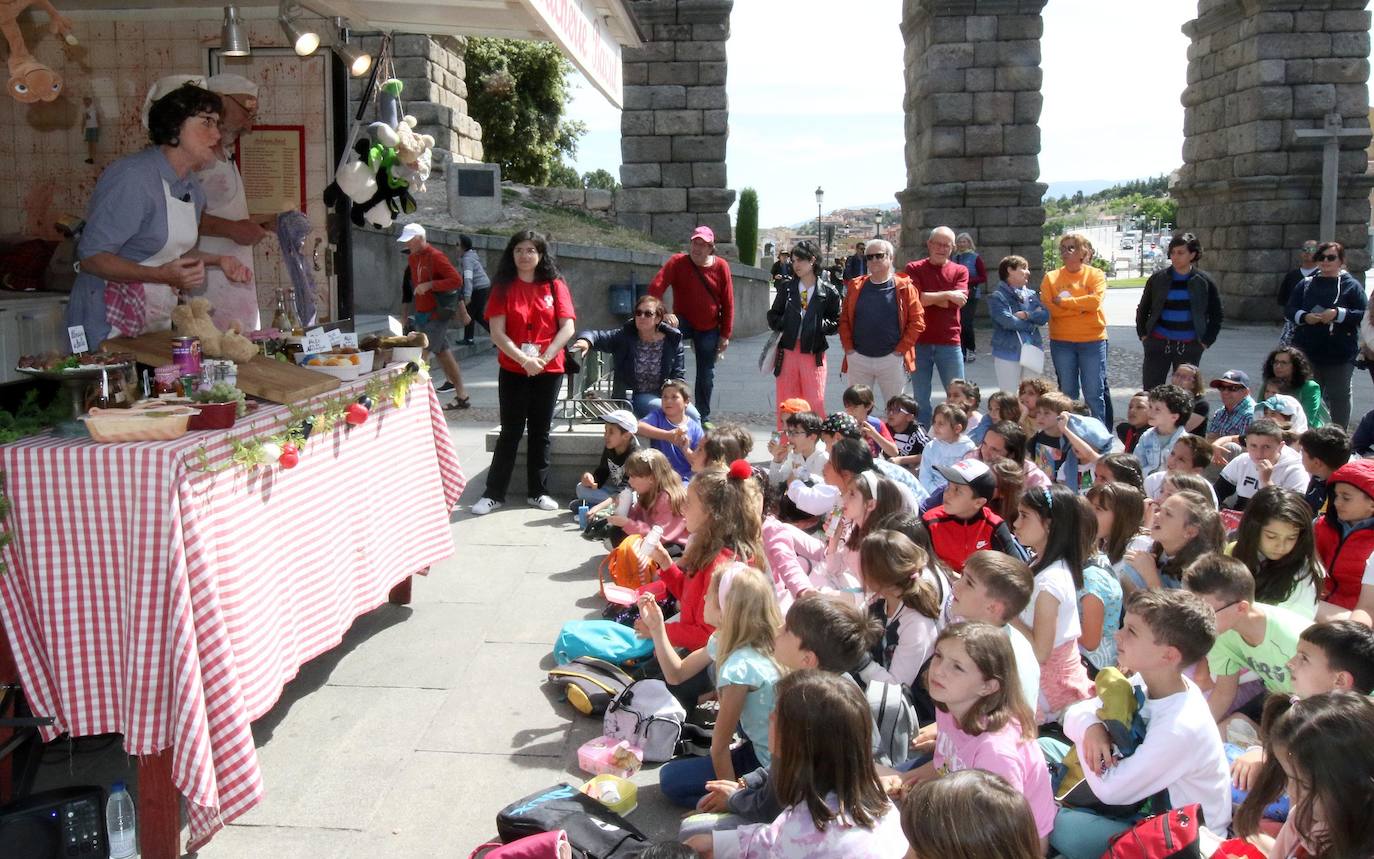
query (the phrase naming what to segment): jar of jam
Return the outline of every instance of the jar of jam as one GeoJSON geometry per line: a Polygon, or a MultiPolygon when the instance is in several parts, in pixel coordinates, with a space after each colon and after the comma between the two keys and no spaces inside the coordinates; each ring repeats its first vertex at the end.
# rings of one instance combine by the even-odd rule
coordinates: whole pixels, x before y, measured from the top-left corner
{"type": "Polygon", "coordinates": [[[157,397],[165,395],[176,395],[180,393],[179,378],[181,370],[174,364],[156,368],[154,372],[154,379],[152,389],[152,396],[157,397]]]}

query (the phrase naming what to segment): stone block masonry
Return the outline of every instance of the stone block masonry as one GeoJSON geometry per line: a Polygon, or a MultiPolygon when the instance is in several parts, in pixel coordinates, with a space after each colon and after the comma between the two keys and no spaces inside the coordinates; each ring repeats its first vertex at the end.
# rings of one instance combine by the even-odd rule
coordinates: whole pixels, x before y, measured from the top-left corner
{"type": "Polygon", "coordinates": [[[1322,192],[1322,148],[1319,142],[1301,141],[1294,132],[1300,128],[1321,128],[1329,112],[1339,114],[1344,128],[1369,130],[1367,83],[1370,19],[1365,0],[1327,0],[1320,11],[1296,11],[1299,5],[1281,0],[1204,0],[1198,17],[1183,28],[1189,39],[1183,167],[1171,192],[1179,202],[1178,225],[1197,234],[1205,249],[1204,267],[1217,278],[1227,317],[1243,319],[1276,318],[1278,309],[1273,300],[1283,273],[1295,263],[1295,249],[1304,239],[1337,240],[1346,247],[1347,269],[1361,279],[1368,266],[1369,195],[1374,178],[1366,174],[1368,135],[1341,138],[1337,185],[1339,201],[1335,236],[1318,235],[1322,192]]]}
{"type": "Polygon", "coordinates": [[[728,102],[725,85],[727,61],[726,50],[733,0],[628,0],[646,38],[642,47],[623,51],[624,107],[622,114],[622,189],[616,196],[617,218],[622,225],[647,232],[659,240],[684,245],[694,225],[708,225],[715,231],[719,254],[735,257],[729,213],[736,192],[726,188],[726,152],[728,136],[728,102]]]}
{"type": "Polygon", "coordinates": [[[902,29],[905,42],[907,187],[896,195],[903,209],[899,260],[923,258],[928,230],[941,225],[970,232],[990,268],[1008,253],[1027,257],[1037,280],[1043,265],[1040,235],[1045,213],[1041,202],[1046,186],[1039,182],[1040,49],[1044,0],[905,0],[902,29]]]}

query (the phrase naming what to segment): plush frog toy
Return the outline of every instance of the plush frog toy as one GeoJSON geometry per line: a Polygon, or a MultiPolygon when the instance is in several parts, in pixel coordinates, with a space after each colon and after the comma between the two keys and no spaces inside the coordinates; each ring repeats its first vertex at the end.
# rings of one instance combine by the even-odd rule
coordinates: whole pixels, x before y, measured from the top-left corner
{"type": "MultiPolygon", "coordinates": [[[[1095,679],[1097,694],[1102,703],[1096,714],[1108,732],[1117,753],[1124,757],[1132,755],[1145,737],[1145,725],[1140,713],[1144,703],[1144,690],[1136,687],[1116,668],[1108,667],[1099,671],[1095,679]]],[[[1123,816],[1133,813],[1139,806],[1125,807],[1109,805],[1098,800],[1084,776],[1084,772],[1075,747],[1071,749],[1058,768],[1055,799],[1065,805],[1089,809],[1111,816],[1123,816]]]]}

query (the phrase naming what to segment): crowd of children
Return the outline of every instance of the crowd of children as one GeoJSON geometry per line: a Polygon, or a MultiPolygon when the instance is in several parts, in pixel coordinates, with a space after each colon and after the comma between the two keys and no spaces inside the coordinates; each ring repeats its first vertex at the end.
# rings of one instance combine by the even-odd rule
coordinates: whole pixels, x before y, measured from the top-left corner
{"type": "Polygon", "coordinates": [[[1374,630],[1374,461],[1354,458],[1344,429],[1312,423],[1321,403],[1307,403],[1302,352],[1284,346],[1265,367],[1305,401],[1280,393],[1258,404],[1235,395],[1246,374],[1230,370],[1213,384],[1224,392],[1222,408],[1209,411],[1197,367],[1181,365],[1168,383],[1134,395],[1123,422],[1111,428],[1039,377],[984,399],[978,385],[956,378],[925,428],[910,396],[892,396],[878,418],[872,389],[858,384],[843,392],[843,410],[822,418],[820,405],[788,400],[761,465],[748,465],[753,436],[737,424],[703,427],[687,413],[688,386],[669,380],[658,407],[640,422],[628,411],[607,414],[602,463],[577,485],[574,510],[605,523],[611,541],[656,530],[655,580],[639,588],[635,631],[653,641],[657,670],[687,710],[716,701],[710,753],[669,761],[658,774],[664,797],[691,811],[678,835],[698,855],[762,857],[1100,857],[1111,839],[1152,814],[1197,803],[1210,833],[1244,840],[1270,859],[1374,856],[1374,630]],[[903,762],[877,763],[874,713],[864,691],[875,683],[898,686],[923,718],[903,762]]]}

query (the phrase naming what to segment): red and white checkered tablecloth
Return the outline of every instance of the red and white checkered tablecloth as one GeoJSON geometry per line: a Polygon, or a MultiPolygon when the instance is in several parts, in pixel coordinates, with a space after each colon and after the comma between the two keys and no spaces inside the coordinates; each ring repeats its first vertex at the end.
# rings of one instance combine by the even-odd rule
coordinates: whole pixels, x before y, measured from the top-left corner
{"type": "Polygon", "coordinates": [[[10,573],[0,578],[0,614],[32,709],[57,720],[44,736],[121,733],[130,755],[173,749],[172,779],[187,801],[191,851],[205,844],[217,830],[258,803],[264,788],[249,724],[269,710],[302,664],[337,645],[356,617],[383,603],[395,584],[453,553],[449,516],[466,482],[433,386],[414,384],[402,408],[380,401],[365,424],[312,437],[295,468],[201,470],[201,446],[212,464],[232,455],[230,441],[278,432],[292,417],[286,406],[263,408],[227,431],[191,433],[175,441],[113,444],[40,436],[0,447],[13,509],[7,522],[15,541],[4,551],[10,573]]]}

